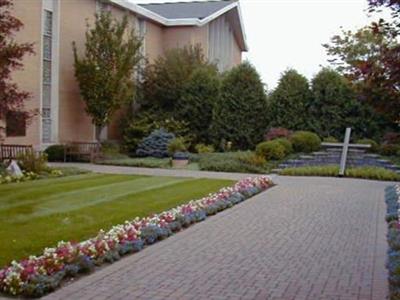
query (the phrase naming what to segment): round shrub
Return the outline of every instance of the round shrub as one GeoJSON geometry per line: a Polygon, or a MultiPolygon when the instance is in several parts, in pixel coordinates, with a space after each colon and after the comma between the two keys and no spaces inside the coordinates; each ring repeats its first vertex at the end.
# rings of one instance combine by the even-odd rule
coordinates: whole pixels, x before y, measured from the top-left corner
{"type": "Polygon", "coordinates": [[[196,152],[200,154],[207,153],[211,153],[215,152],[214,146],[210,145],[200,144],[202,143],[198,144],[195,147],[196,152]]]}
{"type": "Polygon", "coordinates": [[[292,143],[295,152],[302,152],[307,153],[319,150],[321,145],[321,139],[314,133],[306,131],[297,131],[291,136],[290,140],[292,143]]]}
{"type": "Polygon", "coordinates": [[[279,142],[274,140],[272,141],[263,142],[257,145],[256,150],[256,154],[265,158],[268,160],[280,160],[284,158],[285,156],[286,151],[285,147],[279,142]]]}
{"type": "Polygon", "coordinates": [[[52,145],[45,149],[45,151],[44,151],[47,155],[48,161],[51,162],[64,161],[64,145],[52,145]]]}
{"type": "Polygon", "coordinates": [[[291,142],[286,138],[280,138],[273,140],[279,143],[283,146],[284,146],[285,150],[285,155],[287,155],[293,152],[293,147],[291,142]]]}
{"type": "Polygon", "coordinates": [[[171,140],[175,139],[175,135],[166,131],[163,128],[158,130],[154,130],[148,137],[144,138],[138,146],[136,151],[136,155],[140,157],[146,157],[150,156],[159,158],[168,157],[168,146],[171,140]]]}
{"type": "Polygon", "coordinates": [[[361,139],[356,141],[356,144],[371,145],[371,148],[368,149],[369,152],[374,152],[374,153],[379,151],[379,145],[374,140],[370,139],[361,139]]]}

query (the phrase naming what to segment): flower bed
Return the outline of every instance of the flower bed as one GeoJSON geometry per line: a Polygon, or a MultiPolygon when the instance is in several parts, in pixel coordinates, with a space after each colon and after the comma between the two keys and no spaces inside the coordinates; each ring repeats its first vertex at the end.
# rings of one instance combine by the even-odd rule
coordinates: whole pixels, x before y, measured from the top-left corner
{"type": "Polygon", "coordinates": [[[146,245],[150,245],[169,236],[178,231],[194,223],[202,221],[206,218],[243,201],[263,191],[272,186],[271,178],[264,176],[240,180],[234,186],[225,188],[216,193],[201,199],[192,201],[165,212],[142,219],[137,218],[124,224],[113,227],[107,232],[101,230],[96,237],[77,243],[60,241],[55,248],[46,248],[41,256],[32,256],[27,259],[18,262],[14,261],[8,266],[0,271],[0,290],[4,293],[14,295],[21,295],[29,297],[40,297],[52,291],[58,287],[63,279],[90,272],[104,263],[111,263],[117,260],[123,255],[139,251],[146,245]]]}
{"type": "Polygon", "coordinates": [[[400,223],[399,219],[400,213],[400,185],[396,185],[387,188],[385,197],[387,205],[387,209],[386,220],[388,223],[388,233],[387,237],[389,246],[388,255],[387,266],[389,273],[389,283],[390,299],[400,299],[400,223]]]}

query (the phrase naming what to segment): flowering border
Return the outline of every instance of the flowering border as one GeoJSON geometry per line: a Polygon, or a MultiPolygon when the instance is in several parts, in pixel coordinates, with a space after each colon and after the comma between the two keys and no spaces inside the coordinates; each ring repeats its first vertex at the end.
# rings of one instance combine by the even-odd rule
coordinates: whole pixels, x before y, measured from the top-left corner
{"type": "Polygon", "coordinates": [[[123,224],[112,227],[108,232],[101,230],[96,237],[77,243],[60,241],[55,248],[46,248],[41,256],[32,256],[27,259],[18,262],[14,261],[8,266],[0,270],[0,291],[6,294],[34,297],[40,297],[56,289],[64,279],[93,271],[95,267],[107,263],[112,263],[124,255],[140,251],[145,245],[149,245],[166,238],[174,233],[221,211],[231,207],[271,187],[273,184],[270,178],[266,176],[242,179],[231,187],[223,188],[218,192],[198,200],[194,200],[165,212],[141,219],[136,218],[132,221],[127,221],[123,224]]]}
{"type": "Polygon", "coordinates": [[[386,220],[388,223],[388,231],[387,238],[389,247],[388,252],[387,266],[389,273],[389,299],[400,299],[400,185],[390,186],[391,187],[386,188],[385,200],[387,205],[387,209],[386,220]]]}

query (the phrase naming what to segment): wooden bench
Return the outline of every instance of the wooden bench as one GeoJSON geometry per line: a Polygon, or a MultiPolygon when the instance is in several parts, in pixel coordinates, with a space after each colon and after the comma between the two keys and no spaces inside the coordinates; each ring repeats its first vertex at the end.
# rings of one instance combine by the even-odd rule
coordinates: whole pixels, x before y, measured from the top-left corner
{"type": "Polygon", "coordinates": [[[4,144],[0,144],[0,161],[10,160],[15,159],[20,155],[22,155],[33,152],[34,151],[32,145],[22,145],[4,144]]]}
{"type": "Polygon", "coordinates": [[[101,144],[96,142],[69,142],[64,145],[64,162],[67,162],[68,158],[71,160],[72,157],[75,157],[79,159],[86,157],[88,158],[90,162],[94,162],[100,155],[101,151],[101,144]]]}

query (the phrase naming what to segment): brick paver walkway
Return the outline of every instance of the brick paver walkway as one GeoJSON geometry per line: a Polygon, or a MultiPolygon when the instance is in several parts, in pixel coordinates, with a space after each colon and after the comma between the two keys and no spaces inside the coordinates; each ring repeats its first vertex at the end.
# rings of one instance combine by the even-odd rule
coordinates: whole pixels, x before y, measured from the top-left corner
{"type": "Polygon", "coordinates": [[[227,210],[172,237],[77,281],[49,295],[48,299],[265,299],[385,299],[387,292],[387,276],[385,268],[386,248],[386,236],[384,188],[388,183],[347,179],[277,177],[279,185],[231,209],[227,210]]]}

